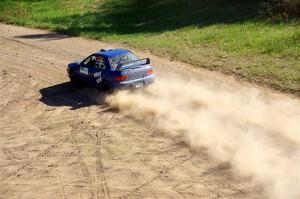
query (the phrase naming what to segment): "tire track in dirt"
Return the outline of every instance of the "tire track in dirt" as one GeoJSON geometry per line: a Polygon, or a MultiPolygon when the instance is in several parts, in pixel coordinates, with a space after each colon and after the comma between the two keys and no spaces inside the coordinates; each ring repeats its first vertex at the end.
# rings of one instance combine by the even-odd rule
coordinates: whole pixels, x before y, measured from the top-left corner
{"type": "MultiPolygon", "coordinates": [[[[119,198],[123,199],[124,197],[124,199],[128,198],[134,194],[134,193],[139,192],[146,187],[150,186],[154,181],[158,180],[162,182],[168,187],[169,187],[178,194],[179,197],[177,198],[186,198],[181,193],[177,192],[174,188],[170,186],[166,183],[164,183],[161,179],[162,175],[166,175],[160,173],[151,179],[132,190],[119,198]]],[[[177,167],[179,165],[173,165],[173,167],[172,168],[168,168],[167,172],[177,167]]],[[[149,167],[145,165],[142,161],[139,160],[145,167],[149,169],[149,167]]],[[[191,157],[180,163],[182,164],[186,161],[187,161],[193,157],[191,157]]]]}
{"type": "MultiPolygon", "coordinates": [[[[28,169],[42,158],[46,157],[49,154],[60,145],[60,144],[65,142],[68,138],[67,137],[65,138],[52,144],[45,149],[36,156],[24,162],[18,162],[21,164],[15,171],[6,173],[5,174],[1,176],[1,184],[3,184],[15,177],[19,177],[21,174],[21,172],[28,171],[26,172],[30,171],[28,169]]],[[[28,73],[24,73],[21,69],[15,68],[14,67],[10,68],[6,67],[7,70],[10,70],[10,74],[8,74],[18,86],[18,87],[14,89],[19,91],[12,96],[13,100],[11,101],[2,108],[0,114],[3,116],[5,113],[10,111],[10,109],[15,107],[22,99],[24,95],[28,90],[37,89],[36,85],[35,88],[27,86],[18,79],[16,79],[16,75],[13,74],[19,73],[21,77],[27,76],[28,73]]],[[[28,141],[25,145],[20,146],[24,149],[33,143],[33,141],[29,142],[28,141]]],[[[1,125],[1,129],[3,130],[9,126],[6,125],[1,125]]],[[[10,124],[12,131],[16,127],[10,124]]],[[[8,150],[2,149],[6,152],[8,150]]],[[[11,89],[11,87],[5,87],[11,89]]],[[[2,90],[2,93],[6,92],[2,90]]]]}
{"type": "MultiPolygon", "coordinates": [[[[99,181],[100,181],[103,193],[104,193],[104,198],[107,199],[111,199],[110,189],[109,189],[106,178],[105,169],[103,163],[101,151],[102,143],[101,136],[103,132],[103,131],[107,130],[108,126],[110,125],[110,121],[111,121],[109,117],[106,117],[101,128],[101,129],[100,133],[98,130],[96,133],[96,139],[95,143],[96,147],[97,165],[97,187],[99,187],[99,181]]],[[[97,199],[99,198],[103,198],[100,195],[98,188],[97,190],[97,199]]]]}
{"type": "MultiPolygon", "coordinates": [[[[1,184],[5,183],[11,180],[14,176],[19,176],[22,171],[27,171],[28,173],[28,169],[42,158],[47,156],[48,155],[62,144],[69,138],[67,137],[65,138],[52,144],[43,151],[36,156],[24,162],[13,172],[6,173],[6,174],[1,176],[1,184]]],[[[84,173],[89,179],[92,187],[93,180],[92,182],[92,177],[84,161],[79,149],[76,145],[76,140],[74,140],[75,144],[75,148],[77,149],[78,155],[78,160],[81,166],[83,174],[84,173]]],[[[17,61],[12,61],[6,60],[10,66],[5,68],[16,75],[17,73],[21,74],[21,78],[22,80],[22,76],[27,76],[23,69],[27,67],[25,65],[22,70],[18,67],[13,67],[17,61]]],[[[13,105],[11,102],[11,106],[5,105],[5,111],[9,111],[11,107],[16,106],[20,99],[16,100],[16,96],[13,96],[14,100],[14,101],[13,105]]],[[[45,81],[44,75],[39,78],[35,78],[34,82],[35,81],[40,81],[39,85],[41,86],[40,83],[43,82],[45,86],[46,85],[51,83],[47,80],[45,81]]],[[[45,118],[47,119],[43,121],[49,125],[47,126],[55,126],[57,125],[49,120],[52,120],[56,122],[57,118],[45,118]]],[[[22,97],[26,90],[32,90],[33,88],[28,87],[24,87],[22,88],[18,88],[15,90],[21,90],[24,92],[18,92],[20,96],[21,97],[22,97]]],[[[15,42],[19,44],[23,44],[25,43],[17,41],[12,39],[4,38],[14,42],[15,42]]],[[[74,120],[78,120],[77,119],[74,114],[72,117],[69,117],[69,121],[74,120]]],[[[57,184],[59,185],[61,190],[63,190],[62,182],[57,184]]],[[[35,47],[34,45],[33,45],[26,44],[27,46],[36,48],[35,47]]],[[[63,122],[68,122],[66,121],[62,121],[62,117],[57,121],[63,122]]],[[[15,79],[12,81],[17,82],[15,78],[12,76],[9,77],[15,79]]],[[[54,95],[52,96],[46,96],[49,97],[54,97],[52,98],[58,97],[54,95]]],[[[42,125],[41,127],[43,131],[47,130],[48,132],[48,129],[43,129],[42,125]]],[[[92,198],[94,198],[93,195],[94,190],[91,194],[92,198]]],[[[2,113],[5,114],[3,108],[2,113]]],[[[49,51],[45,50],[45,51],[49,53],[49,51]]],[[[73,139],[77,139],[74,136],[73,139]]],[[[65,197],[65,193],[62,195],[65,197]]],[[[32,74],[29,76],[33,76],[32,74]]],[[[37,48],[40,49],[42,48],[37,48]]],[[[64,94],[66,93],[61,93],[64,94]]]]}
{"type": "MultiPolygon", "coordinates": [[[[1,117],[11,108],[16,104],[21,101],[25,93],[25,90],[20,91],[16,95],[15,92],[11,98],[13,98],[7,102],[4,106],[0,108],[0,117],[1,117]]],[[[0,93],[1,94],[4,96],[8,96],[7,93],[3,92],[3,89],[0,93]]],[[[20,87],[23,85],[18,85],[18,87],[20,87]]],[[[15,89],[19,90],[18,88],[15,89]]]]}
{"type": "MultiPolygon", "coordinates": [[[[58,147],[58,144],[54,144],[56,145],[52,145],[44,152],[46,153],[42,153],[35,158],[32,159],[26,163],[22,163],[24,164],[22,166],[18,168],[16,172],[12,173],[9,176],[7,175],[3,177],[6,178],[10,176],[15,175],[20,171],[25,169],[30,166],[30,165],[35,163],[35,162],[39,160],[39,158],[43,156],[48,154],[51,151],[58,147]]],[[[92,179],[86,166],[80,153],[78,153],[79,155],[79,159],[78,159],[82,167],[82,170],[85,175],[89,177],[91,183],[92,181],[92,179]]],[[[57,93],[56,95],[48,96],[45,97],[52,97],[53,99],[59,95],[62,94],[66,94],[64,93],[57,93]]],[[[54,123],[50,123],[49,127],[50,126],[56,125],[54,123]]],[[[50,118],[54,120],[54,121],[58,119],[54,118],[50,118]]],[[[49,120],[45,120],[45,122],[49,123],[49,120]]],[[[74,117],[72,118],[70,118],[70,120],[74,119],[74,117]]],[[[59,121],[61,121],[62,118],[61,117],[59,121]]],[[[92,194],[92,199],[93,197],[93,192],[92,194]]],[[[74,91],[70,91],[70,93],[72,92],[74,91]]],[[[8,107],[7,105],[6,107],[8,107]]],[[[63,120],[62,122],[64,122],[63,120]]]]}
{"type": "MultiPolygon", "coordinates": [[[[95,190],[96,188],[95,181],[83,157],[81,153],[81,151],[77,143],[77,138],[76,138],[78,130],[78,125],[74,125],[73,123],[70,136],[73,146],[73,150],[76,151],[77,159],[77,161],[80,166],[81,171],[85,178],[87,178],[89,184],[89,188],[90,197],[88,198],[94,199],[95,197],[95,190]]],[[[80,131],[82,130],[81,128],[80,131]]]]}
{"type": "MultiPolygon", "coordinates": [[[[113,119],[114,115],[112,116],[102,116],[101,119],[103,122],[101,126],[96,129],[101,129],[100,131],[96,131],[95,135],[87,134],[90,137],[95,140],[97,159],[97,176],[99,181],[98,182],[100,181],[102,190],[101,191],[103,195],[104,193],[104,198],[111,198],[111,196],[109,188],[106,179],[105,169],[103,164],[102,161],[101,148],[102,144],[101,137],[104,133],[115,128],[119,129],[115,127],[115,123],[113,126],[111,121],[116,121],[113,119]],[[109,127],[109,125],[112,125],[112,126],[113,127],[109,127]]],[[[140,163],[146,168],[149,169],[147,166],[134,156],[131,156],[131,158],[140,163]]],[[[152,194],[152,197],[156,199],[155,195],[152,194]]],[[[134,177],[137,178],[134,180],[139,181],[138,177],[134,177]]],[[[141,187],[145,184],[141,183],[140,187],[141,187]]],[[[89,120],[93,120],[93,118],[89,118],[89,120]]],[[[136,192],[137,191],[133,191],[132,193],[136,192]]],[[[118,198],[122,198],[124,197],[120,197],[118,198]]],[[[101,195],[96,195],[99,196],[101,195]]]]}
{"type": "Polygon", "coordinates": [[[104,118],[103,123],[99,129],[101,129],[100,131],[97,129],[91,128],[91,127],[87,121],[92,121],[96,118],[90,117],[84,118],[86,119],[80,118],[81,122],[82,121],[80,125],[82,126],[81,128],[86,136],[90,138],[90,141],[94,144],[96,157],[96,172],[94,181],[93,185],[94,197],[98,199],[99,198],[103,198],[110,199],[111,195],[109,187],[106,179],[105,168],[103,164],[102,155],[101,151],[102,145],[101,137],[104,131],[106,131],[110,122],[110,117],[106,116],[104,116],[104,118]],[[87,132],[90,128],[92,131],[92,133],[87,132]]]}
{"type": "MultiPolygon", "coordinates": [[[[101,131],[97,131],[95,135],[96,145],[98,145],[97,149],[97,153],[98,153],[100,157],[101,154],[101,148],[100,148],[102,144],[101,141],[101,135],[108,130],[111,130],[116,127],[113,124],[113,127],[108,128],[109,125],[111,125],[113,116],[109,117],[108,116],[104,116],[104,120],[102,116],[101,119],[104,123],[99,127],[97,128],[101,129],[101,131]]],[[[102,158],[98,161],[97,165],[97,169],[100,167],[99,173],[102,173],[101,178],[104,180],[100,180],[102,185],[105,185],[101,188],[103,188],[103,192],[105,193],[105,198],[110,198],[109,189],[107,186],[107,183],[105,179],[105,172],[101,159],[103,159],[102,158]]],[[[124,196],[118,197],[121,198],[126,198],[135,193],[139,191],[143,188],[149,186],[153,182],[156,180],[159,180],[160,175],[159,175],[155,177],[156,178],[150,180],[150,182],[143,183],[139,181],[139,177],[135,176],[135,180],[140,182],[140,185],[132,191],[124,196]]],[[[147,170],[152,170],[152,169],[143,163],[140,159],[133,155],[129,158],[141,165],[147,170]]],[[[184,198],[180,193],[175,190],[172,190],[177,193],[178,196],[182,196],[178,198],[184,198]]],[[[161,181],[164,185],[170,187],[168,188],[172,189],[172,187],[161,181]]],[[[90,134],[87,135],[93,139],[95,137],[94,136],[90,134]]],[[[153,198],[156,198],[155,195],[151,194],[153,198]]],[[[88,119],[92,120],[94,119],[90,118],[88,119]]],[[[123,115],[120,113],[119,113],[119,114],[123,115]]]]}
{"type": "MultiPolygon", "coordinates": [[[[144,188],[150,186],[153,182],[158,181],[171,189],[179,195],[185,197],[180,191],[176,190],[176,187],[168,184],[163,177],[170,174],[175,169],[180,165],[184,167],[185,163],[191,160],[200,153],[202,158],[200,159],[202,160],[200,165],[193,164],[197,167],[202,167],[211,168],[213,164],[205,163],[211,161],[206,156],[206,154],[200,152],[196,153],[197,152],[191,152],[191,156],[176,164],[171,167],[164,169],[163,173],[157,175],[148,181],[135,188],[135,189],[127,193],[120,198],[126,198],[130,197],[135,193],[140,191],[144,188]]],[[[214,183],[211,181],[206,182],[201,184],[211,191],[212,195],[219,192],[211,188],[213,183],[214,185],[221,185],[223,180],[225,180],[228,178],[232,178],[232,175],[228,169],[226,171],[222,169],[220,171],[216,169],[210,170],[211,174],[215,174],[217,176],[222,176],[222,178],[218,180],[214,183]]],[[[241,184],[235,184],[230,182],[226,187],[234,191],[236,195],[240,195],[239,198],[242,198],[248,194],[245,191],[248,187],[241,184]]],[[[161,151],[162,154],[179,150],[182,148],[182,144],[175,141],[171,144],[175,146],[165,151],[161,151]]],[[[145,168],[144,170],[149,170],[153,171],[153,168],[149,167],[146,162],[143,161],[135,155],[131,157],[131,158],[138,162],[142,164],[145,168]]],[[[131,138],[135,142],[140,142],[128,132],[127,136],[131,138]]],[[[117,113],[123,115],[124,119],[128,116],[121,113],[117,113]]],[[[135,122],[140,122],[139,120],[135,122]]],[[[163,161],[168,161],[167,159],[163,161]]],[[[129,125],[131,124],[126,124],[129,125]]]]}
{"type": "MultiPolygon", "coordinates": [[[[96,137],[97,137],[96,142],[96,147],[97,165],[97,187],[99,187],[99,181],[102,188],[102,192],[104,193],[104,198],[106,199],[110,199],[111,197],[110,191],[108,186],[105,173],[105,169],[103,164],[102,162],[101,147],[102,143],[101,142],[101,133],[103,132],[97,132],[96,137]]],[[[97,190],[97,199],[98,199],[102,198],[98,189],[97,190]]]]}
{"type": "Polygon", "coordinates": [[[46,149],[41,152],[36,156],[30,159],[23,163],[13,172],[7,173],[1,176],[0,180],[1,184],[2,184],[10,180],[14,177],[18,177],[21,175],[20,172],[26,170],[24,171],[28,170],[29,167],[38,161],[42,158],[43,158],[53,151],[55,148],[59,147],[60,144],[65,142],[65,141],[69,138],[65,137],[63,139],[57,142],[52,144],[46,148],[46,149]]]}
{"type": "MultiPolygon", "coordinates": [[[[120,196],[125,198],[130,197],[144,188],[147,187],[151,186],[152,182],[158,181],[171,189],[184,197],[180,192],[176,190],[176,188],[164,181],[163,176],[169,173],[179,165],[184,165],[184,162],[186,162],[192,159],[197,154],[193,153],[190,158],[187,159],[182,162],[179,162],[178,165],[173,168],[169,168],[163,172],[165,173],[160,175],[159,175],[144,183],[142,183],[132,191],[127,193],[123,196],[120,196]]],[[[246,186],[236,185],[229,183],[231,184],[225,187],[227,187],[233,190],[234,190],[235,197],[236,196],[240,198],[244,198],[242,197],[248,194],[241,190],[245,190],[246,186]]],[[[149,167],[141,160],[136,156],[134,155],[129,157],[131,160],[137,162],[145,168],[144,170],[148,170],[152,171],[154,169],[150,167],[149,167]]],[[[228,173],[229,171],[224,172],[224,170],[223,170],[219,172],[212,172],[213,174],[217,174],[225,177],[223,178],[225,179],[232,176],[228,173]]],[[[202,184],[207,187],[207,190],[211,190],[212,196],[215,190],[211,188],[212,183],[210,180],[209,182],[202,184]]],[[[139,142],[139,140],[135,140],[137,139],[129,133],[125,135],[131,138],[133,142],[139,142]]],[[[177,143],[174,143],[174,145],[178,147],[176,148],[179,149],[183,146],[177,143]]],[[[162,151],[162,153],[166,153],[169,151],[176,151],[176,149],[169,149],[166,151],[162,151]]],[[[113,124],[109,129],[111,130],[115,128],[113,124]]],[[[94,139],[92,135],[88,134],[87,136],[88,136],[92,139],[94,139]]],[[[218,181],[217,185],[221,184],[223,180],[219,179],[222,181],[218,181]]],[[[206,167],[211,167],[211,165],[205,163],[206,167]]],[[[120,125],[115,125],[122,128],[125,125],[120,125]]],[[[107,129],[102,127],[100,128],[105,130],[101,132],[103,133],[107,129]]],[[[130,124],[126,123],[126,126],[131,126],[130,124]]],[[[106,120],[101,118],[102,122],[106,120]]],[[[136,176],[136,181],[139,181],[137,177],[136,176]]],[[[206,161],[210,161],[207,158],[206,161]]],[[[121,118],[125,117],[127,116],[123,116],[121,118]]],[[[94,119],[89,118],[92,120],[94,119]]],[[[117,114],[120,115],[120,113],[117,114]]],[[[154,194],[153,197],[155,197],[154,194]]],[[[199,166],[198,164],[197,167],[199,166]]]]}
{"type": "Polygon", "coordinates": [[[60,176],[58,176],[57,179],[59,188],[60,188],[62,194],[61,197],[63,199],[67,198],[66,197],[66,193],[65,192],[64,185],[63,184],[60,176]]]}

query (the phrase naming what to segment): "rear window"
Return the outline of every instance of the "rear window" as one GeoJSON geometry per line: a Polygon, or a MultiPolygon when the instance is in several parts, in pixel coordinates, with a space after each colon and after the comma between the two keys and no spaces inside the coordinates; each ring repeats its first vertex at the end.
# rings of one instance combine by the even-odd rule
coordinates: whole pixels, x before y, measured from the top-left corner
{"type": "Polygon", "coordinates": [[[122,65],[130,62],[138,60],[137,56],[132,53],[128,53],[126,54],[125,54],[117,56],[110,58],[109,59],[110,64],[113,69],[117,69],[115,68],[119,65],[122,65]]]}

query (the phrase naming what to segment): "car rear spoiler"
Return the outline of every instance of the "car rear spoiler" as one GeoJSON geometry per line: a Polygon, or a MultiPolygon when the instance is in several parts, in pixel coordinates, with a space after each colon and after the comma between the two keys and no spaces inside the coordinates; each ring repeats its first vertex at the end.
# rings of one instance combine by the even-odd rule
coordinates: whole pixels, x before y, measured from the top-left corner
{"type": "Polygon", "coordinates": [[[141,59],[133,61],[118,65],[117,68],[117,70],[123,70],[135,67],[136,66],[146,65],[150,64],[150,59],[148,58],[143,58],[145,59],[141,59]]]}

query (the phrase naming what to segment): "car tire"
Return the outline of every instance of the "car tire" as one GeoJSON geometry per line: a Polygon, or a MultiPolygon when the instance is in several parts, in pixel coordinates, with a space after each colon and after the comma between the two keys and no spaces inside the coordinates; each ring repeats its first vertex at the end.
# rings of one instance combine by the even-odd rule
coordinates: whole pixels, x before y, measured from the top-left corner
{"type": "Polygon", "coordinates": [[[79,78],[78,77],[73,75],[74,76],[70,76],[70,81],[72,85],[78,88],[79,86],[80,88],[81,83],[79,78]]]}
{"type": "Polygon", "coordinates": [[[113,89],[111,85],[108,81],[104,80],[103,80],[100,86],[101,90],[102,90],[109,93],[113,92],[113,89]]]}

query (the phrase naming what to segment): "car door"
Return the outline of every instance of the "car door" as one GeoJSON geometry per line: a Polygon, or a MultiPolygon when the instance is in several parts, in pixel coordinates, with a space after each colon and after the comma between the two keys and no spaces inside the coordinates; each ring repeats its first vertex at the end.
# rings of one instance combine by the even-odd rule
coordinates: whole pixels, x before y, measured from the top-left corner
{"type": "Polygon", "coordinates": [[[91,65],[92,57],[93,55],[88,57],[80,63],[79,68],[77,72],[77,75],[81,78],[79,79],[85,83],[89,83],[89,69],[91,65]]]}
{"type": "Polygon", "coordinates": [[[94,85],[95,85],[99,86],[102,82],[104,77],[106,77],[108,67],[107,66],[106,59],[100,55],[95,55],[93,56],[92,56],[89,68],[88,67],[89,77],[89,82],[90,82],[94,85]]]}

